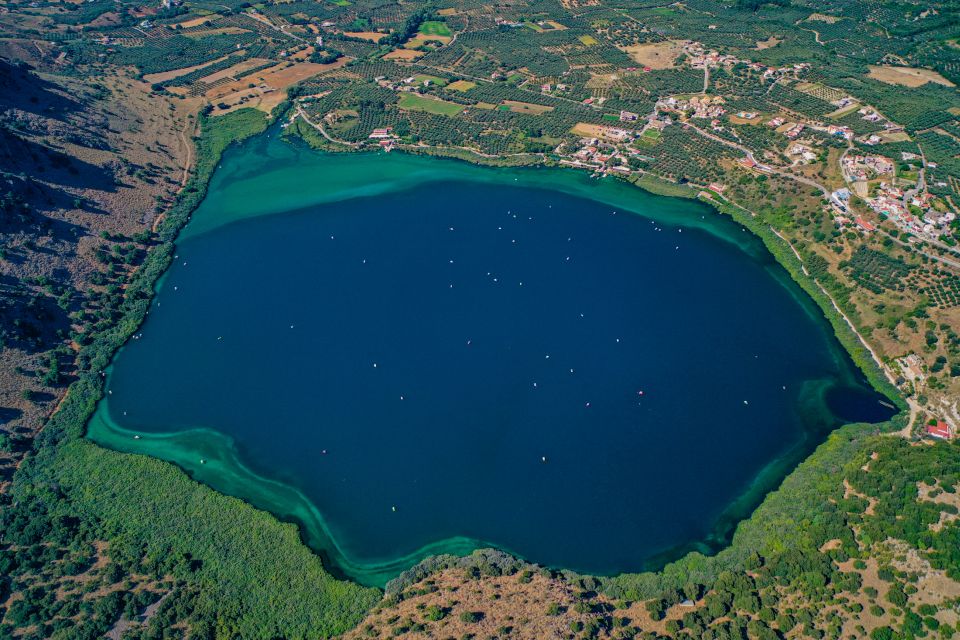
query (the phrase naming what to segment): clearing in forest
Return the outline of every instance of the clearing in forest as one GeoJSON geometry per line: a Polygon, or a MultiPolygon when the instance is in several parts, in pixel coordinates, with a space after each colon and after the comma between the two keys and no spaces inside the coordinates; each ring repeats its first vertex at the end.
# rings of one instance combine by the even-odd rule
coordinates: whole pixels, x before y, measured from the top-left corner
{"type": "Polygon", "coordinates": [[[476,83],[471,81],[463,80],[456,80],[445,87],[449,90],[464,92],[469,90],[475,87],[476,83]]]}
{"type": "Polygon", "coordinates": [[[810,21],[819,21],[824,22],[828,24],[833,24],[841,20],[842,18],[838,16],[834,16],[820,13],[813,13],[805,20],[810,21]]]}
{"type": "Polygon", "coordinates": [[[457,104],[441,100],[413,94],[409,93],[405,93],[400,96],[398,104],[401,109],[415,111],[421,111],[439,115],[452,116],[458,114],[465,108],[464,105],[457,104]]]}
{"type": "Polygon", "coordinates": [[[521,113],[529,115],[540,115],[554,110],[554,107],[544,105],[508,100],[504,100],[500,107],[503,110],[508,110],[517,113],[521,113]]]}
{"type": "Polygon", "coordinates": [[[186,37],[197,40],[216,35],[235,35],[247,33],[250,33],[250,30],[233,26],[214,28],[188,32],[182,34],[186,37]]]}
{"type": "Polygon", "coordinates": [[[360,31],[358,32],[345,32],[344,35],[350,37],[361,39],[377,43],[389,34],[373,31],[360,31]]]}
{"type": "Polygon", "coordinates": [[[951,87],[956,86],[952,82],[945,78],[936,71],[920,68],[896,66],[884,66],[870,65],[868,76],[882,82],[915,88],[931,82],[944,86],[951,87]]]}
{"type": "Polygon", "coordinates": [[[421,24],[419,31],[420,33],[426,35],[441,36],[448,37],[452,35],[450,30],[446,23],[441,21],[426,21],[421,24]]]}
{"type": "Polygon", "coordinates": [[[605,126],[581,122],[575,125],[571,130],[572,133],[584,137],[601,137],[606,128],[605,126]]]}
{"type": "Polygon", "coordinates": [[[387,60],[395,60],[412,61],[417,59],[423,55],[423,53],[412,49],[397,49],[385,55],[383,58],[387,60]]]}
{"type": "Polygon", "coordinates": [[[180,27],[185,29],[202,25],[212,20],[217,15],[208,15],[194,18],[188,20],[170,25],[174,27],[180,27]]]}
{"type": "Polygon", "coordinates": [[[406,42],[404,46],[409,49],[414,49],[418,47],[423,46],[432,41],[444,44],[449,43],[453,38],[449,36],[435,35],[420,33],[413,38],[406,42]]]}
{"type": "Polygon", "coordinates": [[[668,41],[659,43],[633,45],[624,48],[625,52],[636,62],[641,65],[653,69],[666,69],[675,68],[677,59],[684,53],[680,42],[668,41]]]}
{"type": "Polygon", "coordinates": [[[782,42],[782,40],[775,36],[771,35],[768,39],[764,40],[758,40],[755,44],[756,50],[762,50],[772,48],[776,46],[782,42]]]}

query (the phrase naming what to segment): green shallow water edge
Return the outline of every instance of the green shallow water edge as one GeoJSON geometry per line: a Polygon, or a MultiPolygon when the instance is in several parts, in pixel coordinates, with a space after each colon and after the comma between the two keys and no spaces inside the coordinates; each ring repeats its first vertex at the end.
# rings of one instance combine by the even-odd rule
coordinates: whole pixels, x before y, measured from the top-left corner
{"type": "Polygon", "coordinates": [[[121,452],[143,454],[170,462],[185,470],[192,478],[225,494],[237,497],[283,520],[299,525],[305,543],[321,556],[328,571],[337,577],[350,579],[365,586],[383,587],[388,581],[426,557],[442,554],[466,555],[479,548],[487,548],[496,546],[479,540],[459,537],[435,542],[400,557],[377,561],[356,561],[345,554],[332,535],[322,514],[304,494],[294,487],[258,474],[245,465],[238,453],[233,438],[214,430],[202,428],[163,434],[134,432],[121,427],[111,420],[102,404],[88,424],[87,437],[100,445],[121,452]]]}
{"type": "Polygon", "coordinates": [[[358,198],[383,195],[444,181],[466,181],[494,186],[512,186],[543,189],[591,200],[610,206],[613,210],[638,214],[663,224],[673,224],[698,229],[735,244],[755,256],[765,253],[756,239],[728,224],[718,224],[712,207],[695,199],[695,191],[687,189],[688,197],[658,195],[615,178],[592,179],[586,172],[557,167],[488,167],[458,159],[399,153],[360,152],[348,154],[333,154],[316,151],[297,141],[284,141],[272,133],[244,142],[241,147],[228,150],[209,184],[208,198],[217,198],[216,208],[202,203],[177,238],[182,241],[244,219],[286,212],[358,198]],[[230,164],[231,157],[253,151],[269,160],[262,165],[249,169],[241,163],[230,164]]]}
{"type": "MultiPolygon", "coordinates": [[[[242,191],[236,205],[209,212],[200,204],[196,215],[180,234],[180,240],[205,233],[236,220],[413,187],[441,180],[466,180],[550,189],[586,198],[649,217],[661,223],[701,228],[763,260],[764,264],[818,322],[826,323],[820,306],[804,294],[758,239],[702,203],[651,195],[621,181],[589,179],[583,172],[545,168],[492,169],[454,160],[394,154],[383,180],[375,185],[361,184],[369,173],[357,171],[363,162],[388,159],[371,154],[337,155],[337,162],[350,179],[338,183],[335,189],[323,189],[324,181],[301,183],[301,189],[277,189],[295,195],[271,201],[270,207],[250,206],[251,202],[263,202],[242,191]],[[638,196],[675,204],[652,216],[637,206],[638,196]],[[704,212],[704,216],[691,216],[691,212],[704,212]]],[[[426,557],[441,554],[465,555],[476,549],[497,546],[481,540],[459,537],[438,541],[398,558],[360,562],[347,556],[332,535],[322,515],[306,496],[293,486],[259,475],[244,464],[231,438],[219,432],[203,428],[165,434],[133,433],[111,421],[105,397],[87,426],[87,436],[96,443],[123,452],[144,454],[174,463],[198,481],[228,495],[236,496],[284,520],[299,524],[305,543],[319,554],[331,572],[364,585],[383,587],[388,581],[426,557]]],[[[644,570],[655,570],[693,550],[712,554],[728,544],[736,527],[789,472],[822,442],[828,430],[814,429],[781,456],[767,464],[746,489],[722,513],[709,535],[703,540],[668,549],[650,558],[644,570]]],[[[833,380],[807,382],[802,401],[814,415],[828,415],[824,395],[833,380]]],[[[271,143],[270,152],[285,149],[300,163],[306,161],[305,172],[327,159],[326,155],[277,140],[271,143]]],[[[232,178],[257,190],[274,178],[271,171],[232,178]]],[[[219,187],[219,172],[210,184],[211,189],[219,187]]],[[[838,348],[834,356],[842,361],[844,353],[838,348]]],[[[850,366],[843,366],[844,375],[852,373],[850,366]]],[[[246,143],[260,144],[262,136],[246,143]]],[[[162,276],[154,288],[162,286],[162,276]]]]}
{"type": "MultiPolygon", "coordinates": [[[[196,480],[222,493],[237,497],[276,516],[280,520],[297,524],[305,543],[322,557],[325,567],[336,577],[349,579],[365,586],[384,587],[389,581],[425,558],[443,554],[462,556],[483,548],[496,548],[522,559],[522,555],[494,543],[466,537],[456,537],[439,540],[401,556],[386,559],[360,560],[350,557],[338,543],[319,509],[298,488],[257,473],[244,463],[231,437],[212,429],[200,428],[168,433],[146,433],[126,429],[109,418],[108,400],[104,399],[88,424],[87,437],[102,446],[122,452],[148,455],[175,464],[196,480]]],[[[753,511],[767,493],[775,489],[789,472],[812,452],[829,432],[826,424],[820,429],[810,429],[785,452],[765,465],[742,492],[719,515],[705,538],[678,545],[653,554],[638,571],[655,571],[693,551],[712,555],[730,543],[737,525],[753,511]]],[[[825,393],[832,384],[832,379],[805,382],[800,393],[800,402],[807,415],[826,415],[825,393]]],[[[555,569],[577,569],[568,567],[551,567],[555,569]]]]}

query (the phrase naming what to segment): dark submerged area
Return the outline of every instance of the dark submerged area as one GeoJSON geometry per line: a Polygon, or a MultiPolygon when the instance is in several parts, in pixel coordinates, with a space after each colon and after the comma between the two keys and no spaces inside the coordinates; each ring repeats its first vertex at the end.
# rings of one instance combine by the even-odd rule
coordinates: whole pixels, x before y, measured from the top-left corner
{"type": "MultiPolygon", "coordinates": [[[[709,550],[726,541],[736,522],[832,429],[846,422],[882,420],[893,413],[863,381],[813,305],[763,251],[736,237],[740,228],[696,203],[655,197],[633,189],[635,215],[579,194],[459,176],[237,221],[184,238],[143,329],[117,357],[92,437],[123,449],[134,432],[146,452],[175,461],[220,489],[297,520],[290,505],[272,504],[251,483],[265,477],[296,489],[321,515],[323,534],[307,531],[305,537],[348,575],[364,581],[364,567],[377,567],[375,583],[430,553],[492,544],[542,564],[601,574],[646,569],[691,548],[709,550]],[[197,471],[215,447],[231,447],[244,467],[197,471]],[[165,445],[167,434],[187,434],[197,453],[165,445]],[[679,226],[684,214],[697,225],[679,226]]],[[[230,206],[231,181],[216,181],[196,220],[230,206]]],[[[257,171],[250,143],[224,159],[226,176],[257,171]]],[[[370,180],[399,161],[401,170],[438,160],[367,156],[370,180]]],[[[304,179],[333,181],[344,168],[340,158],[320,157],[304,179]]],[[[493,172],[471,166],[464,174],[493,172]]]]}

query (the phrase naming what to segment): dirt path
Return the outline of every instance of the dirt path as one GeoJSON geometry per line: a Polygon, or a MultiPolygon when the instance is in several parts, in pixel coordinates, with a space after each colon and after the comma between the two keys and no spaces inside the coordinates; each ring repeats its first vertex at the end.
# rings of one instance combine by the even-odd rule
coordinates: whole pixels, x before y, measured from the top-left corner
{"type": "Polygon", "coordinates": [[[780,233],[774,227],[770,226],[770,230],[778,237],[789,247],[796,257],[800,263],[802,272],[809,277],[809,273],[803,261],[801,256],[794,246],[780,233]]]}
{"type": "Polygon", "coordinates": [[[893,385],[896,380],[892,373],[887,368],[878,355],[865,339],[845,313],[841,309],[832,297],[820,283],[815,281],[818,287],[826,297],[830,300],[833,307],[846,323],[870,354],[873,360],[878,364],[885,375],[893,385]]]}
{"type": "Polygon", "coordinates": [[[264,25],[288,37],[296,40],[300,42],[309,44],[307,40],[296,35],[288,32],[282,27],[278,27],[264,15],[259,13],[253,13],[244,11],[240,14],[264,25]]]}
{"type": "MultiPolygon", "coordinates": [[[[187,130],[189,126],[189,120],[182,131],[179,132],[179,138],[184,148],[185,154],[185,159],[182,170],[180,182],[180,189],[185,188],[190,178],[190,173],[193,168],[194,156],[194,149],[190,139],[196,131],[197,124],[193,123],[193,128],[190,133],[190,137],[187,136],[187,130]]],[[[155,219],[150,227],[155,234],[166,217],[166,212],[161,212],[155,219]]]]}
{"type": "MultiPolygon", "coordinates": [[[[186,126],[179,134],[180,139],[184,147],[186,157],[183,168],[181,180],[181,188],[185,187],[189,179],[189,174],[192,168],[193,162],[193,146],[186,134],[186,126]]],[[[194,132],[196,126],[194,124],[194,132]]]]}
{"type": "Polygon", "coordinates": [[[822,41],[820,37],[820,33],[816,30],[808,28],[802,27],[801,26],[801,30],[806,31],[812,32],[814,34],[816,43],[821,46],[826,46],[826,43],[822,41]]]}

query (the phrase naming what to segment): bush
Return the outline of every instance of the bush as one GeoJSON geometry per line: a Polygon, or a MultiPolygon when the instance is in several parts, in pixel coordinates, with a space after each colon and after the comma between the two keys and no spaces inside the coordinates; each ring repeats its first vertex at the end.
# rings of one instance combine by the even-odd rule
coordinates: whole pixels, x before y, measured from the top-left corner
{"type": "Polygon", "coordinates": [[[483,619],[484,615],[482,612],[474,611],[465,611],[460,614],[459,618],[461,622],[465,623],[470,624],[476,623],[483,619]]]}

